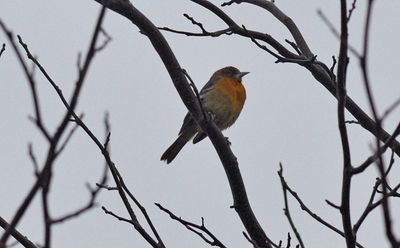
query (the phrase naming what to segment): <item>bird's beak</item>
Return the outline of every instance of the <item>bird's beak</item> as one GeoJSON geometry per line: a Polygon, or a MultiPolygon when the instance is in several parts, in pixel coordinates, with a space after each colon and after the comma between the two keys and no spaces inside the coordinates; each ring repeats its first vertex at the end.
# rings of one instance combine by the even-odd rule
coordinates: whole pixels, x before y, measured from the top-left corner
{"type": "Polygon", "coordinates": [[[241,80],[242,78],[243,77],[251,72],[241,72],[237,74],[238,79],[241,80]]]}

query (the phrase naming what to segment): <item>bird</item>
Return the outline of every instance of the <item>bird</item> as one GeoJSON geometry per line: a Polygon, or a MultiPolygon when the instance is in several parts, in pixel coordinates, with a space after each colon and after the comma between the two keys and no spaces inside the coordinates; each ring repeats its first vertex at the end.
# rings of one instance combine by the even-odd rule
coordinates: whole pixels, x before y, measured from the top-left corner
{"type": "MultiPolygon", "coordinates": [[[[246,98],[246,90],[242,83],[242,78],[250,72],[242,72],[238,69],[232,66],[228,66],[214,72],[209,80],[200,91],[199,96],[203,109],[210,115],[219,129],[222,130],[226,129],[235,123],[239,116],[243,108],[246,98]]],[[[162,155],[160,160],[164,161],[168,164],[171,163],[184,146],[193,138],[193,144],[195,144],[207,137],[207,134],[203,132],[189,112],[185,117],[177,138],[162,155]]]]}

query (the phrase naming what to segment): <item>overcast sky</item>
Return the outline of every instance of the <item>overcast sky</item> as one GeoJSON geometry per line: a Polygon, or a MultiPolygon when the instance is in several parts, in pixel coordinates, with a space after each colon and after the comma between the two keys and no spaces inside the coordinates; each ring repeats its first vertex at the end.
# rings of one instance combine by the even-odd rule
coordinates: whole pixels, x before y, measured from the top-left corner
{"type": "MultiPolygon", "coordinates": [[[[82,91],[77,112],[85,114],[85,122],[99,137],[103,137],[103,119],[105,111],[109,111],[112,128],[111,145],[112,157],[129,187],[148,211],[167,247],[210,247],[200,239],[160,211],[153,203],[158,202],[183,218],[199,223],[201,217],[205,217],[205,224],[228,247],[251,247],[241,233],[244,229],[235,211],[229,208],[232,204],[230,189],[223,168],[208,138],[196,145],[188,144],[169,166],[159,160],[162,153],[176,138],[186,111],[174,87],[164,66],[147,38],[139,33],[137,27],[116,13],[108,11],[103,26],[113,39],[109,46],[96,57],[82,91]]],[[[326,204],[325,198],[340,204],[342,159],[336,112],[337,104],[332,95],[316,81],[308,71],[298,65],[274,63],[274,58],[258,48],[248,39],[236,36],[224,36],[217,38],[200,38],[164,33],[181,66],[187,70],[200,89],[215,70],[230,65],[251,73],[244,78],[248,98],[242,113],[235,125],[224,133],[232,143],[231,147],[238,160],[252,206],[258,219],[269,237],[275,241],[286,240],[287,232],[291,231],[283,212],[283,199],[277,171],[282,161],[285,178],[310,208],[328,221],[341,229],[341,218],[339,212],[326,204]]],[[[6,1],[2,0],[0,10],[0,17],[13,32],[20,35],[65,94],[69,96],[77,76],[77,53],[87,49],[100,8],[94,1],[6,1]]],[[[27,154],[27,144],[31,141],[38,160],[43,163],[47,147],[45,141],[28,117],[33,111],[28,85],[4,34],[0,32],[0,43],[7,43],[6,51],[0,59],[0,110],[2,117],[0,124],[0,149],[1,159],[0,216],[10,220],[35,180],[32,164],[27,154]]],[[[400,20],[400,2],[395,0],[376,1],[372,20],[370,64],[372,86],[380,114],[400,96],[398,73],[399,68],[400,20]]],[[[85,204],[88,196],[85,186],[86,181],[92,185],[99,180],[103,166],[102,155],[82,130],[78,130],[55,166],[51,197],[51,214],[57,217],[85,204]]],[[[99,207],[78,218],[54,228],[53,247],[149,247],[132,227],[104,214],[99,207]]],[[[313,52],[323,62],[331,66],[331,56],[338,54],[339,43],[315,12],[320,8],[334,24],[339,28],[339,1],[317,0],[301,1],[279,0],[275,3],[296,22],[313,52]]],[[[208,31],[225,28],[224,23],[201,7],[189,1],[141,1],[133,4],[157,25],[190,31],[199,31],[181,15],[187,13],[203,23],[208,31]]],[[[245,4],[223,8],[233,19],[251,29],[270,34],[283,43],[285,38],[292,39],[285,27],[264,10],[245,4]]],[[[344,239],[322,226],[301,210],[296,202],[290,200],[291,213],[307,247],[345,247],[344,239]]],[[[37,71],[36,75],[44,120],[49,130],[54,130],[65,110],[48,82],[37,71]]],[[[361,176],[355,177],[352,187],[352,216],[354,222],[363,211],[377,176],[376,169],[372,167],[361,176]]],[[[358,241],[366,247],[386,247],[380,209],[371,214],[359,231],[358,241]]],[[[17,228],[31,240],[42,243],[43,229],[40,197],[36,198],[17,228]]],[[[348,125],[353,164],[358,165],[371,154],[372,136],[358,125],[348,125]]],[[[348,95],[369,113],[357,61],[351,55],[348,73],[348,95]]],[[[365,7],[364,1],[358,1],[349,28],[351,45],[360,50],[365,7]]],[[[118,214],[128,216],[116,192],[102,192],[97,202],[118,214]]],[[[390,133],[399,121],[400,109],[396,109],[383,124],[390,133]]],[[[393,205],[395,231],[400,232],[399,217],[400,205],[393,205]]],[[[398,162],[392,173],[392,183],[398,183],[400,170],[398,162]]]]}

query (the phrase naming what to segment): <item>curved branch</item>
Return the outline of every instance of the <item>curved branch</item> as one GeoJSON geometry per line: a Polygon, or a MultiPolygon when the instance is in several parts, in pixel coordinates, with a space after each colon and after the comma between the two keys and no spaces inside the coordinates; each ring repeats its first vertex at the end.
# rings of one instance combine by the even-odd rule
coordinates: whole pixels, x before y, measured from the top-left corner
{"type": "MultiPolygon", "coordinates": [[[[382,128],[378,126],[376,122],[372,119],[348,96],[346,97],[345,108],[357,119],[361,126],[367,130],[376,137],[383,142],[385,142],[390,139],[391,135],[382,128]]],[[[310,64],[300,64],[311,72],[315,79],[321,83],[335,98],[337,98],[336,89],[336,83],[330,74],[330,72],[326,70],[327,66],[326,65],[322,66],[323,63],[315,60],[315,62],[310,64]]],[[[208,9],[225,22],[228,26],[232,28],[232,32],[244,37],[249,37],[248,33],[237,25],[226,13],[207,0],[190,0],[208,9]]],[[[275,49],[283,56],[287,58],[294,59],[298,58],[300,59],[304,59],[302,56],[292,53],[270,35],[255,31],[251,31],[247,31],[256,39],[261,40],[272,46],[275,49]]],[[[400,157],[400,144],[396,139],[391,143],[390,148],[400,157]]],[[[230,2],[248,2],[246,3],[260,2],[257,0],[234,0],[230,2]]],[[[294,30],[295,26],[287,26],[292,34],[293,35],[298,33],[294,30]]],[[[299,47],[303,46],[301,41],[300,37],[296,36],[295,39],[299,47]]],[[[274,5],[273,11],[281,11],[274,5]]],[[[303,53],[307,54],[307,48],[303,47],[303,53]]],[[[269,11],[272,8],[264,8],[269,11]]]]}
{"type": "Polygon", "coordinates": [[[155,203],[156,206],[161,210],[169,215],[171,219],[172,219],[180,223],[184,226],[189,230],[197,235],[207,243],[212,246],[214,246],[222,248],[226,248],[226,246],[204,225],[204,219],[202,216],[201,219],[202,220],[201,225],[200,225],[187,221],[177,216],[169,210],[164,207],[160,204],[159,203],[155,203]]]}
{"type": "Polygon", "coordinates": [[[285,25],[292,35],[295,40],[298,47],[303,54],[308,58],[311,58],[315,55],[311,51],[306,42],[303,36],[294,21],[277,7],[272,1],[258,0],[235,0],[222,4],[222,6],[230,5],[234,2],[238,4],[243,3],[247,3],[255,5],[262,8],[266,10],[276,17],[279,21],[285,25]]]}
{"type": "Polygon", "coordinates": [[[341,11],[340,9],[341,17],[341,27],[340,44],[337,74],[337,92],[338,106],[337,110],[338,118],[338,125],[342,144],[343,164],[342,189],[340,211],[342,218],[342,223],[346,241],[347,247],[355,247],[356,238],[353,232],[351,220],[350,199],[352,175],[353,177],[352,171],[350,147],[345,120],[345,104],[347,99],[346,86],[348,59],[348,39],[347,14],[346,0],[341,0],[341,11]]]}
{"type": "MultiPolygon", "coordinates": [[[[214,122],[204,119],[200,106],[177,60],[167,42],[155,25],[145,16],[138,10],[127,0],[95,0],[95,1],[124,16],[139,28],[141,32],[147,36],[163,62],[171,78],[173,83],[185,105],[204,132],[205,131],[212,142],[217,152],[224,167],[231,189],[234,201],[234,208],[238,213],[247,231],[259,247],[270,247],[267,237],[264,231],[261,227],[250,206],[241,174],[239,169],[237,160],[230,148],[225,138],[217,127],[214,122]]],[[[229,22],[229,18],[224,18],[229,22]]]]}

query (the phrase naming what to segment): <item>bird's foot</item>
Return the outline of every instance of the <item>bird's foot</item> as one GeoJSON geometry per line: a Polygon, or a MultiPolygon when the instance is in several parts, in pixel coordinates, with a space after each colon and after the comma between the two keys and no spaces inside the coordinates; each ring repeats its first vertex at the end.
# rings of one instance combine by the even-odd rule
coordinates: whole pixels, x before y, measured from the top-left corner
{"type": "Polygon", "coordinates": [[[215,121],[216,117],[216,116],[213,112],[209,111],[206,113],[208,113],[208,117],[212,120],[215,121]]]}

